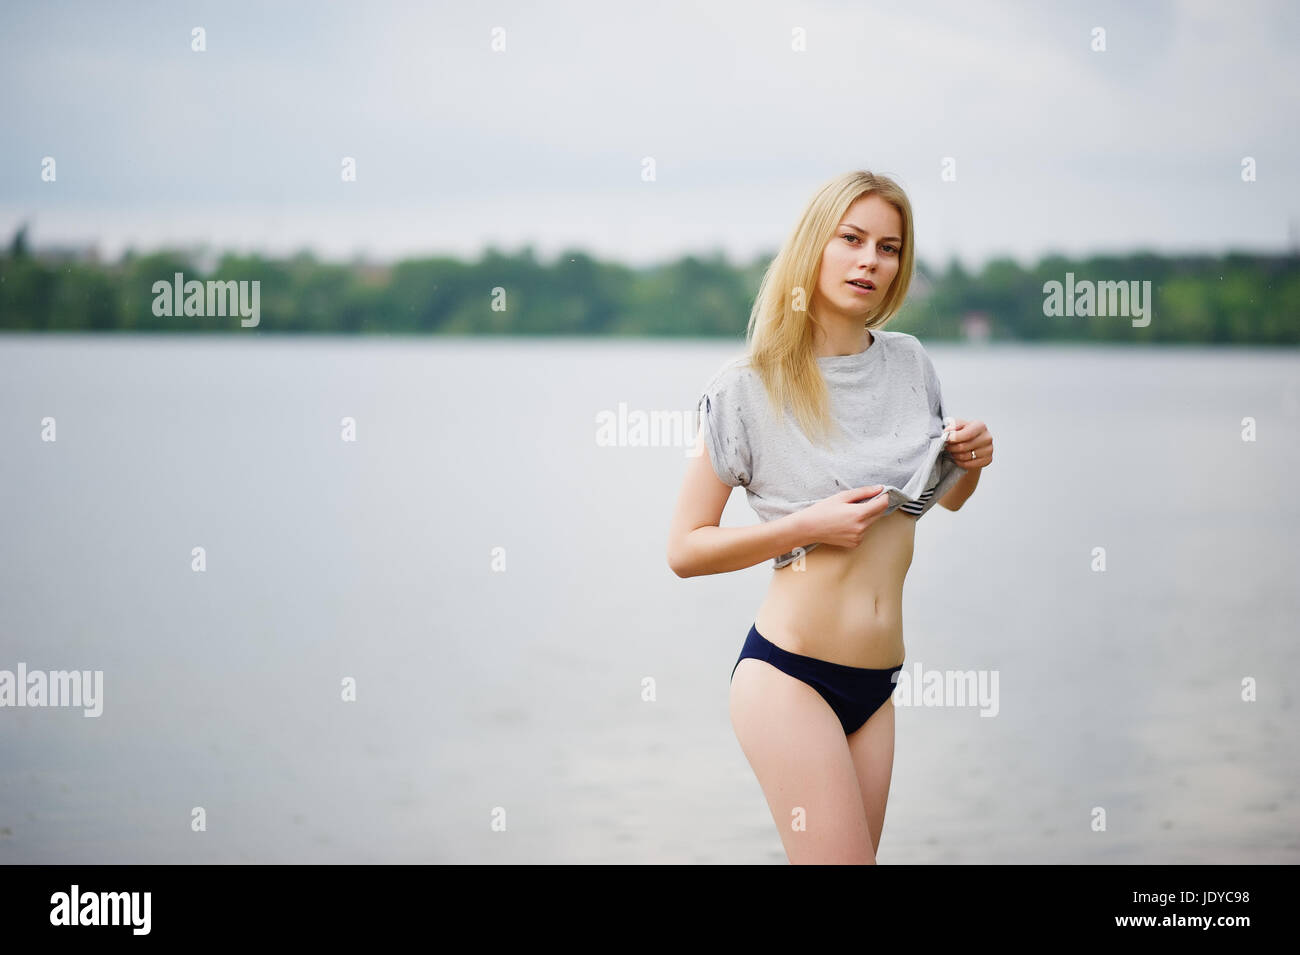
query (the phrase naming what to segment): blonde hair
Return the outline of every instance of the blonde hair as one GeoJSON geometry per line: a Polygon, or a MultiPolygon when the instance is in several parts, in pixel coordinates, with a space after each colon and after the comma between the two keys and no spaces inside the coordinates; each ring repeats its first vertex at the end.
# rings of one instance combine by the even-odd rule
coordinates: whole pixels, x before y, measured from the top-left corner
{"type": "Polygon", "coordinates": [[[757,371],[780,420],[787,404],[803,432],[814,439],[827,437],[830,425],[829,396],[813,351],[813,324],[807,310],[818,284],[823,252],[850,206],[866,195],[875,194],[895,207],[903,220],[899,269],[888,291],[863,325],[868,329],[881,328],[900,310],[911,282],[914,260],[912,208],[904,190],[892,179],[866,171],[852,171],[824,184],[807,204],[799,220],[764,274],[751,313],[747,331],[749,364],[757,371]]]}

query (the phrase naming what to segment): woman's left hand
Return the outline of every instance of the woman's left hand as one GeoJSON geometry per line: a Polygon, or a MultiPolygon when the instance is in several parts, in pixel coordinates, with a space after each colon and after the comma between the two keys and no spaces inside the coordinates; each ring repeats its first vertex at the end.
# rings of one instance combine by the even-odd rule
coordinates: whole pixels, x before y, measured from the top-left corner
{"type": "Polygon", "coordinates": [[[960,419],[951,419],[952,424],[944,426],[949,433],[946,449],[957,464],[968,471],[974,469],[987,467],[991,462],[993,453],[993,439],[985,424],[980,421],[967,421],[960,419]]]}

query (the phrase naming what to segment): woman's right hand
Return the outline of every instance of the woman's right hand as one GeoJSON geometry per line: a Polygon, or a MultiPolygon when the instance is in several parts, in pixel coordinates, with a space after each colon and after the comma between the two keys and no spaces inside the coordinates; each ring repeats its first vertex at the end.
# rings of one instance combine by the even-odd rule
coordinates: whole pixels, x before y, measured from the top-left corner
{"type": "Polygon", "coordinates": [[[875,485],[846,490],[811,505],[801,513],[810,541],[844,547],[858,547],[868,527],[883,515],[890,503],[888,494],[882,493],[883,486],[875,485]]]}

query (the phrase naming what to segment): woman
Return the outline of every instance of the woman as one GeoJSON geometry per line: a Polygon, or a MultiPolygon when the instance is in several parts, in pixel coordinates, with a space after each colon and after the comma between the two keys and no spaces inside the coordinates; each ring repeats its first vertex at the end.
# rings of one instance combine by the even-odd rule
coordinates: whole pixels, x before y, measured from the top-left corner
{"type": "Polygon", "coordinates": [[[905,657],[901,613],[903,582],[913,554],[915,521],[936,502],[955,512],[970,497],[992,456],[992,437],[981,421],[944,420],[939,382],[927,354],[913,335],[882,330],[906,298],[914,263],[912,212],[904,191],[889,178],[855,171],[827,184],[815,195],[765,275],[750,318],[748,354],[723,366],[700,396],[700,433],[677,504],[668,545],[668,564],[681,577],[730,572],[772,559],[775,571],[732,674],[729,703],[732,726],[762,788],[791,863],[874,863],[884,821],[895,744],[892,687],[905,657]],[[744,485],[761,525],[724,529],[717,526],[732,488],[744,485]]]}

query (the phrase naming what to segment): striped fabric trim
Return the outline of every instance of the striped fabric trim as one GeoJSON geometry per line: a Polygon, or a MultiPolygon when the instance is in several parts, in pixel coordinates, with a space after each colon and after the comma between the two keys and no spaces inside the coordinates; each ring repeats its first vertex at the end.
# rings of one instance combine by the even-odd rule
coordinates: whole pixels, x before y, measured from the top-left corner
{"type": "Polygon", "coordinates": [[[910,514],[919,515],[924,509],[929,500],[933,495],[935,489],[931,488],[920,495],[919,501],[900,505],[898,509],[910,514]]]}

